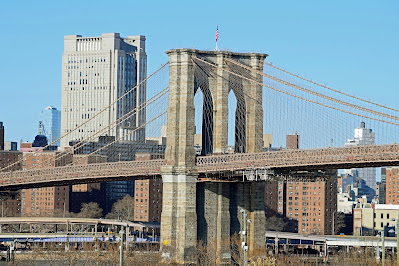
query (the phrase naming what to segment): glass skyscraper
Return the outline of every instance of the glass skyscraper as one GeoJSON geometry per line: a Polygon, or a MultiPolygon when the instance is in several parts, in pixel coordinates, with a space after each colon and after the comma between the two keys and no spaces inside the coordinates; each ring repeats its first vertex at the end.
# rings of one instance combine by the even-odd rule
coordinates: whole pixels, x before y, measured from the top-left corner
{"type": "Polygon", "coordinates": [[[47,137],[48,144],[50,144],[53,146],[60,146],[60,140],[55,143],[53,143],[53,142],[60,138],[61,115],[61,112],[54,107],[53,106],[49,106],[42,110],[40,118],[39,127],[39,135],[43,135],[47,137]]]}

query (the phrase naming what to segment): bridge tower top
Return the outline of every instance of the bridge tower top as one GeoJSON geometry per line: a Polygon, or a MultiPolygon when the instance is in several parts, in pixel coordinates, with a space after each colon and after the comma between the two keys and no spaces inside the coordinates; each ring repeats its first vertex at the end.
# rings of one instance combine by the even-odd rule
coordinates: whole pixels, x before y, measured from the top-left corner
{"type": "Polygon", "coordinates": [[[164,173],[186,173],[195,172],[195,152],[194,148],[195,118],[194,96],[200,89],[204,96],[202,124],[202,155],[217,153],[227,153],[228,147],[228,96],[230,91],[234,92],[237,102],[235,128],[235,152],[258,152],[263,146],[263,121],[262,98],[262,86],[250,80],[262,81],[262,76],[247,71],[245,79],[232,75],[233,67],[225,59],[235,60],[258,71],[263,71],[263,63],[268,54],[258,53],[239,53],[228,51],[205,51],[193,49],[173,49],[166,52],[169,58],[170,73],[169,82],[169,100],[167,126],[167,145],[166,149],[164,173]],[[210,69],[213,74],[205,73],[204,68],[210,69]]]}

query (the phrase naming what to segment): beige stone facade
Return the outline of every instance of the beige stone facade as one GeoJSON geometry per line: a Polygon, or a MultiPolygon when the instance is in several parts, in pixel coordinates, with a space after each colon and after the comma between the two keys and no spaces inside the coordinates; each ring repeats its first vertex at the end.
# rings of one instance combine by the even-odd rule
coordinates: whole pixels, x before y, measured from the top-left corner
{"type": "MultiPolygon", "coordinates": [[[[70,134],[61,140],[61,148],[67,147],[70,141],[83,140],[102,129],[146,101],[146,85],[141,85],[133,92],[126,96],[126,100],[120,101],[111,108],[109,112],[104,112],[77,130],[72,130],[92,118],[96,114],[115,101],[122,95],[137,85],[146,78],[147,60],[145,49],[145,37],[140,35],[122,38],[119,33],[105,33],[101,36],[91,37],[83,37],[79,35],[69,35],[64,37],[64,51],[62,59],[62,87],[61,110],[61,135],[70,134]]],[[[145,107],[136,115],[128,119],[114,129],[100,135],[121,137],[144,123],[146,114],[145,107]]],[[[122,139],[129,140],[145,141],[145,129],[140,129],[122,139]]]]}
{"type": "Polygon", "coordinates": [[[391,230],[393,232],[395,229],[396,220],[399,220],[399,205],[382,204],[366,203],[357,203],[353,210],[354,220],[353,229],[354,235],[375,235],[377,232],[385,230],[386,234],[391,230]]]}
{"type": "MultiPolygon", "coordinates": [[[[256,70],[263,71],[263,62],[267,55],[254,53],[248,54],[233,53],[225,51],[200,51],[192,49],[176,49],[165,52],[169,55],[169,98],[167,128],[167,146],[165,154],[165,165],[161,169],[163,184],[163,206],[161,222],[161,250],[164,257],[171,257],[179,263],[194,263],[197,243],[197,213],[196,209],[197,201],[197,173],[195,165],[195,158],[196,152],[194,147],[195,121],[194,95],[200,89],[205,96],[204,101],[208,101],[204,106],[203,115],[202,154],[217,153],[228,153],[228,93],[233,90],[238,100],[239,111],[236,111],[236,126],[236,132],[240,133],[236,139],[236,152],[258,152],[263,150],[263,113],[261,100],[262,96],[262,86],[243,79],[239,81],[231,79],[228,74],[220,69],[215,70],[218,75],[212,76],[201,75],[200,69],[194,61],[197,57],[219,66],[227,66],[224,58],[233,58],[256,70]]],[[[248,210],[248,214],[252,222],[249,229],[251,236],[248,240],[248,245],[254,247],[256,243],[264,242],[264,234],[260,233],[264,222],[264,185],[261,190],[261,197],[254,197],[255,193],[250,194],[251,188],[257,190],[259,186],[248,184],[236,188],[241,198],[236,200],[241,203],[241,208],[248,210]],[[260,210],[252,208],[257,203],[261,203],[260,210]],[[255,232],[261,234],[262,242],[257,238],[255,232]]],[[[223,220],[217,220],[216,231],[217,241],[226,240],[223,231],[223,220]]],[[[219,244],[217,251],[218,261],[229,259],[219,244]]],[[[222,213],[228,211],[223,206],[223,201],[218,202],[222,213]]],[[[225,191],[222,186],[220,193],[225,191]]]]}

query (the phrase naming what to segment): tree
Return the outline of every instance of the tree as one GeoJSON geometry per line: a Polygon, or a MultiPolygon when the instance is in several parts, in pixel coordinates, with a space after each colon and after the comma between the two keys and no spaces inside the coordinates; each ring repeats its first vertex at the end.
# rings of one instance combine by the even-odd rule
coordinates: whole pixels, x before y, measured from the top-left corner
{"type": "Polygon", "coordinates": [[[134,220],[134,205],[135,203],[134,198],[129,195],[126,195],[121,199],[115,202],[112,206],[112,210],[106,216],[106,218],[110,219],[127,220],[134,220]]]}
{"type": "Polygon", "coordinates": [[[343,212],[339,212],[337,215],[336,226],[335,232],[334,231],[333,234],[336,234],[334,233],[336,232],[341,233],[346,233],[344,232],[345,230],[346,225],[345,222],[345,214],[343,212]]]}
{"type": "Polygon", "coordinates": [[[101,208],[100,207],[98,203],[94,202],[90,202],[88,203],[82,203],[82,205],[80,213],[77,214],[77,217],[86,218],[98,218],[102,217],[102,213],[103,209],[101,208]]]}
{"type": "Polygon", "coordinates": [[[271,216],[273,217],[267,217],[266,220],[266,231],[283,231],[287,223],[285,222],[283,217],[271,216]]]}

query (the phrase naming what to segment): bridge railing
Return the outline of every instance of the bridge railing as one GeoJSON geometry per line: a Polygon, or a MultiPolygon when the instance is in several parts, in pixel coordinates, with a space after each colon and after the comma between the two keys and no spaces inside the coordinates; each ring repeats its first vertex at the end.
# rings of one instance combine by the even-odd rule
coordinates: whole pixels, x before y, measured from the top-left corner
{"type": "MultiPolygon", "coordinates": [[[[196,158],[196,163],[199,173],[214,173],[226,171],[234,171],[250,169],[262,169],[266,168],[275,169],[317,169],[365,167],[399,165],[399,144],[391,144],[389,145],[372,145],[302,150],[286,150],[247,154],[233,154],[206,156],[196,158]]],[[[19,171],[5,172],[0,173],[0,187],[24,185],[39,183],[45,183],[78,180],[82,183],[90,179],[98,179],[112,177],[130,177],[160,175],[160,169],[164,162],[163,158],[158,160],[140,161],[126,161],[107,163],[103,163],[84,165],[75,165],[41,169],[36,169],[19,171]]]]}
{"type": "Polygon", "coordinates": [[[163,160],[152,160],[150,161],[136,161],[103,163],[84,165],[76,165],[57,167],[42,169],[37,169],[18,171],[13,171],[0,173],[0,186],[5,186],[9,185],[22,184],[53,182],[61,180],[86,179],[94,178],[126,176],[155,175],[159,174],[160,168],[163,164],[163,160]]]}
{"type": "Polygon", "coordinates": [[[376,145],[354,146],[335,148],[312,149],[306,150],[287,150],[258,153],[248,154],[239,154],[219,155],[200,157],[197,158],[197,165],[200,172],[208,172],[231,171],[252,168],[283,168],[302,167],[307,166],[311,167],[323,165],[342,165],[342,169],[355,164],[367,163],[390,162],[399,160],[399,144],[391,144],[387,145],[376,145]]]}

